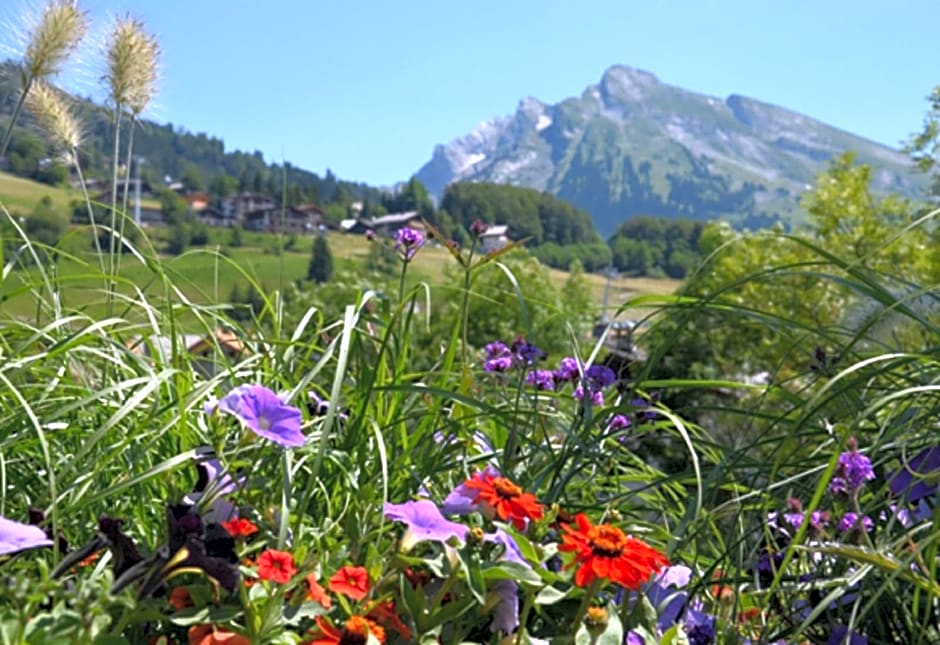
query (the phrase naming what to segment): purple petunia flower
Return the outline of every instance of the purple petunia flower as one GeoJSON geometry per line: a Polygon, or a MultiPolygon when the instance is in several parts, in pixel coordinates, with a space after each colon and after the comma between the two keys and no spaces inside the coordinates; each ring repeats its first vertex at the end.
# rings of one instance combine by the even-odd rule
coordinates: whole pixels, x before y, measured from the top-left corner
{"type": "Polygon", "coordinates": [[[532,370],[525,376],[525,383],[534,386],[538,390],[545,390],[549,391],[554,390],[554,376],[552,371],[548,370],[532,370]]]}
{"type": "Polygon", "coordinates": [[[492,632],[501,631],[512,634],[519,626],[518,585],[512,580],[504,579],[495,582],[490,588],[490,592],[493,596],[493,618],[490,628],[492,632]]]}
{"type": "Polygon", "coordinates": [[[690,568],[683,565],[673,565],[663,570],[654,581],[649,584],[646,590],[646,595],[658,614],[657,625],[661,632],[668,630],[678,619],[685,605],[688,594],[684,591],[679,591],[688,585],[691,580],[692,572],[690,568]]]}
{"type": "MultiPolygon", "coordinates": [[[[443,513],[458,515],[467,515],[477,510],[478,506],[475,501],[478,495],[478,491],[468,488],[465,483],[461,483],[446,497],[441,507],[443,513]]],[[[499,471],[491,465],[487,465],[483,472],[483,474],[493,477],[500,477],[499,471]]]]}
{"type": "Polygon", "coordinates": [[[709,645],[715,641],[716,632],[715,629],[715,617],[705,612],[703,608],[703,603],[699,600],[695,600],[691,602],[684,616],[684,629],[688,638],[690,645],[709,645]]]}
{"type": "Polygon", "coordinates": [[[499,528],[493,534],[484,534],[484,542],[499,544],[503,547],[503,551],[501,559],[518,564],[526,568],[531,568],[531,566],[524,558],[514,538],[507,532],[503,529],[499,528]]]}
{"type": "Polygon", "coordinates": [[[272,441],[285,448],[299,447],[305,443],[306,438],[300,430],[302,415],[298,408],[285,404],[277,394],[262,385],[252,385],[238,387],[218,402],[218,410],[235,415],[250,429],[256,434],[272,441]]]}
{"type": "Polygon", "coordinates": [[[625,641],[625,645],[646,645],[645,640],[641,635],[631,629],[627,634],[625,641]]]}
{"type": "Polygon", "coordinates": [[[466,539],[467,527],[463,525],[446,519],[438,508],[433,502],[426,500],[418,500],[398,504],[384,503],[383,510],[386,518],[403,523],[408,527],[401,540],[401,550],[407,552],[416,544],[423,541],[432,541],[444,543],[452,537],[457,537],[462,541],[466,539]]]}
{"type": "Polygon", "coordinates": [[[937,479],[929,476],[940,469],[940,445],[923,450],[907,462],[902,463],[901,468],[889,478],[888,483],[892,495],[903,498],[907,502],[916,502],[924,498],[933,496],[938,488],[937,479]],[[932,481],[924,481],[928,478],[932,481]]]}
{"type": "Polygon", "coordinates": [[[554,373],[555,380],[558,382],[574,381],[578,379],[580,375],[579,364],[576,358],[572,357],[565,357],[561,359],[558,369],[554,373]]]}
{"type": "Polygon", "coordinates": [[[425,243],[425,236],[421,231],[408,227],[403,227],[397,231],[395,248],[406,262],[411,260],[417,252],[425,243]]]}
{"type": "Polygon", "coordinates": [[[876,478],[871,462],[868,457],[858,452],[856,440],[853,436],[848,442],[848,451],[841,454],[832,480],[829,485],[829,489],[832,493],[852,496],[857,493],[865,482],[876,478]]]}
{"type": "MultiPolygon", "coordinates": [[[[195,506],[201,506],[201,516],[208,523],[219,523],[232,519],[238,515],[236,507],[223,496],[236,491],[239,484],[243,483],[243,479],[236,482],[224,469],[220,461],[214,457],[196,463],[198,478],[194,490],[183,497],[183,502],[188,505],[195,506]],[[200,504],[204,497],[208,497],[209,502],[200,504]]],[[[202,456],[215,453],[209,448],[201,448],[196,451],[202,456]]]]}
{"type": "Polygon", "coordinates": [[[872,531],[874,524],[872,519],[868,516],[859,516],[857,512],[847,511],[840,520],[837,527],[840,532],[847,532],[860,529],[867,533],[872,531]]]}
{"type": "Polygon", "coordinates": [[[39,547],[52,546],[53,542],[40,527],[21,523],[0,516],[0,556],[39,547]]]}

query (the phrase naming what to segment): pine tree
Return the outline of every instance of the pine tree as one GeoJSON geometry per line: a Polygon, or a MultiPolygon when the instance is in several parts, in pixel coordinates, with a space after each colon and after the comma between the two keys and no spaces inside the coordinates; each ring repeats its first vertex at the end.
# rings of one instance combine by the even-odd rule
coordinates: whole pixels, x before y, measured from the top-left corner
{"type": "Polygon", "coordinates": [[[319,283],[324,283],[331,279],[333,272],[333,258],[328,244],[326,238],[322,235],[318,235],[314,240],[310,262],[308,266],[307,279],[319,283]]]}

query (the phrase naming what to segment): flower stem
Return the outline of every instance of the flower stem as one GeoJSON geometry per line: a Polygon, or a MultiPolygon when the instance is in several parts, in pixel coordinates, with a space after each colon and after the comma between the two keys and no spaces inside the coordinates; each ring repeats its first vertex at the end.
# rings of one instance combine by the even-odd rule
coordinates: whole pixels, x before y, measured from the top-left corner
{"type": "Polygon", "coordinates": [[[586,589],[580,606],[572,623],[572,637],[576,634],[594,597],[600,589],[604,581],[602,578],[595,578],[586,589]]]}

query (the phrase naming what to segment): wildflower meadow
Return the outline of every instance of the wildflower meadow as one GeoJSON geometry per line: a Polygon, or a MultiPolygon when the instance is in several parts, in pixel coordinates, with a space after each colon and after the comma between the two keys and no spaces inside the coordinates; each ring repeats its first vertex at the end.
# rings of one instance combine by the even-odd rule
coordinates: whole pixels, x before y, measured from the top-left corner
{"type": "MultiPolygon", "coordinates": [[[[236,319],[226,301],[196,302],[186,297],[127,211],[127,183],[117,163],[132,156],[135,124],[154,90],[159,49],[143,24],[118,18],[106,54],[114,127],[114,173],[108,222],[91,217],[86,229],[99,248],[81,261],[100,286],[103,316],[73,306],[56,270],[57,250],[34,241],[2,207],[18,235],[3,262],[2,280],[35,302],[35,315],[0,320],[0,637],[1,643],[277,643],[337,644],[450,643],[705,644],[714,643],[940,643],[937,510],[940,463],[935,275],[872,260],[892,244],[930,230],[931,213],[919,215],[862,258],[782,231],[746,239],[726,232],[694,279],[677,295],[628,299],[619,314],[642,310],[650,327],[635,340],[643,354],[624,360],[560,320],[566,351],[548,350],[532,324],[479,344],[469,339],[470,305],[483,275],[498,274],[528,322],[527,288],[508,263],[522,244],[482,253],[480,221],[463,248],[427,230],[403,229],[387,243],[396,256],[391,290],[353,289],[337,319],[315,305],[297,311],[279,289],[264,291],[262,307],[250,320],[236,319]],[[411,263],[431,243],[445,245],[462,287],[450,296],[460,313],[443,333],[429,319],[431,288],[408,280],[411,263]],[[158,290],[118,289],[121,262],[145,266],[158,290]],[[180,344],[185,331],[209,338],[207,353],[195,357],[180,344]],[[769,307],[793,298],[788,314],[769,307]],[[729,267],[746,273],[719,282],[729,267]]],[[[81,130],[62,95],[47,83],[86,32],[87,16],[72,2],[49,3],[24,54],[20,107],[34,111],[80,176],[81,130]]]]}

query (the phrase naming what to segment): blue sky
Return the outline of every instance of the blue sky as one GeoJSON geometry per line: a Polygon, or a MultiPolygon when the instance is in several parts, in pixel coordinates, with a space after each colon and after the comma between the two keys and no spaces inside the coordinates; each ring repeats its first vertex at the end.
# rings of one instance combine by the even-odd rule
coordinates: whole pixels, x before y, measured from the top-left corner
{"type": "Polygon", "coordinates": [[[143,20],[159,38],[163,49],[161,92],[148,117],[221,137],[229,149],[261,150],[270,161],[283,159],[321,173],[330,168],[340,177],[383,185],[406,179],[429,159],[434,145],[465,134],[482,121],[513,112],[520,98],[530,95],[550,103],[579,94],[612,64],[621,63],[653,72],[664,82],[722,98],[734,92],[790,108],[875,140],[896,146],[922,123],[928,91],[940,82],[940,49],[935,44],[940,5],[936,0],[858,1],[628,0],[530,1],[516,0],[356,2],[222,0],[154,1],[78,0],[90,12],[98,32],[103,32],[109,16],[126,12],[143,20]]]}

